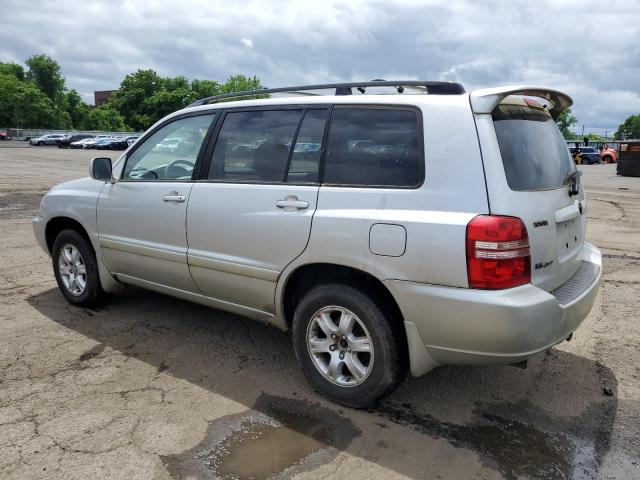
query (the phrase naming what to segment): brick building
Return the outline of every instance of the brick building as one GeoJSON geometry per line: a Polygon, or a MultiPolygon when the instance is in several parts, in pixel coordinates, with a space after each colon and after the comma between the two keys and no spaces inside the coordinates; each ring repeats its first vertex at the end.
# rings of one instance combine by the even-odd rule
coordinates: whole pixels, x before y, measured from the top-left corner
{"type": "Polygon", "coordinates": [[[117,90],[111,90],[107,91],[94,91],[94,102],[96,107],[98,107],[104,104],[113,94],[117,90]]]}

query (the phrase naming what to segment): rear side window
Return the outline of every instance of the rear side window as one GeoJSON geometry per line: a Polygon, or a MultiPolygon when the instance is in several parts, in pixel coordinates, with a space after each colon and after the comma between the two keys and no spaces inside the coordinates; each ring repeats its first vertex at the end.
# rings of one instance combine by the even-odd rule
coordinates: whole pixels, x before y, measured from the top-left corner
{"type": "Polygon", "coordinates": [[[226,115],[215,146],[211,168],[208,175],[209,179],[232,181],[261,182],[283,182],[290,151],[303,110],[267,110],[258,111],[230,112],[226,115]]]}
{"type": "Polygon", "coordinates": [[[521,191],[547,190],[561,188],[568,174],[575,170],[575,165],[571,159],[566,143],[555,122],[546,110],[516,105],[499,105],[492,114],[496,133],[508,185],[512,190],[521,191]]]}
{"type": "Polygon", "coordinates": [[[423,175],[423,157],[420,136],[418,116],[415,111],[406,109],[381,108],[335,107],[332,116],[324,174],[324,183],[338,185],[394,187],[415,187],[421,183],[423,175]]]}

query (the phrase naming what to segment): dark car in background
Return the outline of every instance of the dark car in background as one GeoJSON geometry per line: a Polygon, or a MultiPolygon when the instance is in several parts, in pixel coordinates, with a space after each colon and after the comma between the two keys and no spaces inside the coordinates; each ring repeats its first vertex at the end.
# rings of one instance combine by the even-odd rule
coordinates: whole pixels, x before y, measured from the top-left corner
{"type": "Polygon", "coordinates": [[[71,143],[90,138],[93,138],[94,136],[90,134],[71,134],[63,137],[58,144],[58,148],[69,148],[71,143]]]}
{"type": "Polygon", "coordinates": [[[602,163],[599,151],[592,147],[585,146],[577,147],[571,147],[570,150],[572,158],[575,160],[576,154],[579,151],[581,162],[583,164],[598,164],[602,163]]]}
{"type": "Polygon", "coordinates": [[[96,144],[96,149],[121,150],[126,150],[130,144],[129,141],[135,141],[139,136],[126,136],[128,137],[120,136],[122,137],[117,137],[113,139],[108,143],[100,144],[96,144]]]}

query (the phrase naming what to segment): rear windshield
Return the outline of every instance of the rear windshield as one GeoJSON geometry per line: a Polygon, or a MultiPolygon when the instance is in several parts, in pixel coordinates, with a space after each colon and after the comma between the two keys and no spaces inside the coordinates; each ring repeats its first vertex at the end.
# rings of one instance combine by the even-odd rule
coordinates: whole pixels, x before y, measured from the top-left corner
{"type": "Polygon", "coordinates": [[[575,170],[575,166],[570,156],[566,143],[553,119],[546,110],[516,105],[499,105],[492,114],[498,142],[509,187],[513,190],[524,191],[546,190],[561,188],[568,174],[575,170]]]}

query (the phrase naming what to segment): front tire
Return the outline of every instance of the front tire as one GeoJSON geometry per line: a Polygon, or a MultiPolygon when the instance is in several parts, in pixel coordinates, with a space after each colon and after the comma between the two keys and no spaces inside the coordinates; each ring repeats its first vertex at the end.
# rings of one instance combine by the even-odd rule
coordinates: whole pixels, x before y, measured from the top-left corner
{"type": "Polygon", "coordinates": [[[296,356],[307,379],[325,396],[335,402],[354,408],[370,407],[394,390],[406,373],[406,347],[401,323],[395,319],[384,305],[380,305],[362,290],[346,284],[328,284],[318,286],[309,291],[296,306],[292,329],[293,343],[296,356]]]}
{"type": "Polygon", "coordinates": [[[83,307],[94,307],[103,303],[107,296],[101,286],[97,261],[92,245],[85,237],[75,230],[69,229],[62,231],[55,239],[52,250],[52,258],[54,273],[59,289],[69,303],[83,307]]]}

